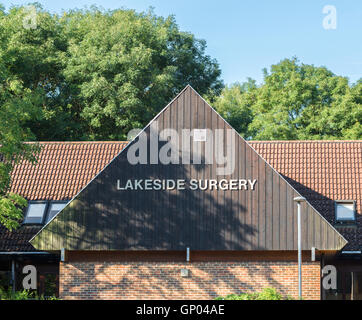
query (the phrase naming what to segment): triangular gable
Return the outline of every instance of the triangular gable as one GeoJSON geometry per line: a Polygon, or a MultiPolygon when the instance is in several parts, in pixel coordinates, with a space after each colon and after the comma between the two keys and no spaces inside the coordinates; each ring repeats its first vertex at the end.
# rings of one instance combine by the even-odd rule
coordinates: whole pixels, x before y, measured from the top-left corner
{"type": "MultiPolygon", "coordinates": [[[[131,142],[49,223],[30,241],[39,250],[59,250],[63,248],[70,250],[184,250],[187,246],[194,250],[297,250],[297,207],[293,199],[300,194],[294,189],[204,100],[188,85],[169,105],[165,107],[135,139],[131,142]],[[171,129],[179,134],[178,139],[180,148],[178,164],[151,164],[154,154],[150,155],[150,150],[155,151],[155,145],[150,142],[151,132],[158,134],[164,129],[171,129]],[[230,153],[235,163],[234,170],[220,175],[220,164],[215,160],[207,157],[205,145],[211,138],[214,142],[213,156],[230,153]],[[147,138],[147,164],[130,165],[127,154],[145,134],[147,138]],[[155,180],[168,181],[181,181],[181,187],[170,190],[159,190],[152,184],[155,180]],[[187,140],[181,136],[182,129],[203,129],[187,140]],[[145,180],[149,181],[151,190],[135,190],[135,181],[143,181],[138,187],[146,188],[145,180]],[[192,162],[193,155],[198,149],[201,156],[201,163],[192,162]],[[216,132],[223,132],[223,142],[216,144],[216,132]],[[191,190],[191,179],[199,182],[197,189],[191,190]],[[194,142],[194,139],[205,140],[205,132],[215,134],[213,137],[206,136],[206,141],[194,142]],[[131,188],[124,190],[129,182],[133,184],[131,188]],[[201,190],[207,181],[210,187],[201,190]],[[191,162],[184,161],[190,154],[191,162]],[[156,122],[158,126],[158,132],[154,130],[156,122]],[[221,190],[226,184],[229,189],[221,190]]],[[[302,204],[302,250],[310,250],[312,246],[322,250],[339,250],[348,242],[307,202],[302,204]]],[[[157,147],[158,154],[167,143],[166,139],[160,139],[157,147]]]]}

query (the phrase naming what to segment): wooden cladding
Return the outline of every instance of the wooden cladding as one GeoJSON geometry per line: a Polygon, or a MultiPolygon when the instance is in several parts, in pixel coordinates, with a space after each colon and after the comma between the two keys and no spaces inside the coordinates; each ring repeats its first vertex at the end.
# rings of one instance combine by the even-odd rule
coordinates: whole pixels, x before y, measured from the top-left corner
{"type": "MultiPolygon", "coordinates": [[[[31,242],[38,250],[57,250],[64,248],[71,250],[185,250],[188,246],[193,250],[297,250],[297,206],[293,198],[300,195],[244,141],[189,85],[144,129],[148,143],[147,164],[130,165],[127,156],[128,149],[140,140],[140,136],[133,141],[68,204],[56,217],[53,221],[43,228],[31,242]],[[178,164],[150,164],[152,146],[150,141],[152,124],[157,121],[159,131],[172,128],[178,133],[179,145],[188,148],[192,160],[196,149],[201,156],[201,163],[185,163],[180,160],[178,164]],[[219,189],[191,190],[191,188],[163,190],[118,190],[117,186],[125,186],[128,180],[183,180],[187,183],[191,180],[256,180],[254,189],[223,190],[219,189]],[[211,133],[223,131],[223,140],[214,146],[213,155],[231,153],[236,168],[229,174],[219,174],[219,166],[215,161],[208,163],[204,142],[194,143],[191,138],[185,139],[180,132],[184,129],[208,129],[211,133]]],[[[322,250],[339,250],[346,244],[346,240],[308,203],[302,203],[302,214],[303,250],[310,250],[312,246],[322,250]]],[[[157,147],[159,152],[168,141],[161,139],[157,147]]],[[[179,158],[185,150],[181,148],[179,158]]]]}
{"type": "MultiPolygon", "coordinates": [[[[186,250],[182,251],[116,251],[67,251],[65,262],[186,262],[186,250]]],[[[296,251],[190,251],[190,262],[230,262],[275,261],[298,261],[298,256],[296,251]]],[[[303,251],[302,256],[303,262],[311,262],[311,251],[303,251]]],[[[317,256],[317,262],[320,258],[320,255],[317,256]]]]}

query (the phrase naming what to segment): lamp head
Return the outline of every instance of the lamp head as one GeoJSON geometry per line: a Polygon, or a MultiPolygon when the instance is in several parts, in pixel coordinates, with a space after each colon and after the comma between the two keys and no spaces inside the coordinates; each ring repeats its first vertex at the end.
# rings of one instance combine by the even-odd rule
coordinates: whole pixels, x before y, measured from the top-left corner
{"type": "Polygon", "coordinates": [[[297,196],[299,197],[295,197],[293,200],[298,203],[305,202],[306,200],[306,198],[301,196],[297,196]]]}

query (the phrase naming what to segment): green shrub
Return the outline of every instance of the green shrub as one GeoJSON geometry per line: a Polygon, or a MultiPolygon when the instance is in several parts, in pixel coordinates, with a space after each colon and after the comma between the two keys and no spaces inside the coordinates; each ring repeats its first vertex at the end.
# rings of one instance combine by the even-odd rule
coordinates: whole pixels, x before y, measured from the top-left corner
{"type": "Polygon", "coordinates": [[[4,290],[4,289],[0,287],[0,300],[57,300],[59,299],[54,296],[49,297],[39,296],[36,291],[26,290],[13,292],[11,288],[7,289],[9,290],[4,290]]]}
{"type": "Polygon", "coordinates": [[[287,297],[283,297],[280,293],[278,293],[276,289],[272,288],[264,288],[262,292],[252,293],[243,293],[238,295],[236,294],[232,294],[228,295],[225,297],[219,297],[215,299],[217,300],[292,300],[292,298],[288,296],[287,297]]]}

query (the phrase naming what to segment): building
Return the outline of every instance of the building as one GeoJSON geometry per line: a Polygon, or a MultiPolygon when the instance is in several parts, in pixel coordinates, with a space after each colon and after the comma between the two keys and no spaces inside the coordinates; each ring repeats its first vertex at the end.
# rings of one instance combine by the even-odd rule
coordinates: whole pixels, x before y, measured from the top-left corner
{"type": "Polygon", "coordinates": [[[308,200],[302,204],[303,297],[307,299],[362,299],[361,224],[361,173],[362,141],[269,141],[247,142],[234,131],[189,85],[150,122],[148,126],[131,142],[45,142],[37,166],[23,163],[14,169],[12,190],[26,197],[29,201],[22,227],[13,233],[0,228],[1,272],[3,278],[10,277],[20,287],[23,265],[32,264],[38,268],[39,289],[47,292],[57,290],[63,299],[208,299],[227,294],[258,290],[264,287],[274,287],[284,294],[298,297],[297,260],[297,205],[293,198],[302,195],[308,200]],[[326,264],[336,266],[338,273],[338,285],[336,290],[323,290],[321,284],[321,270],[326,264]],[[316,260],[312,258],[313,247],[316,253],[316,260]]]}

